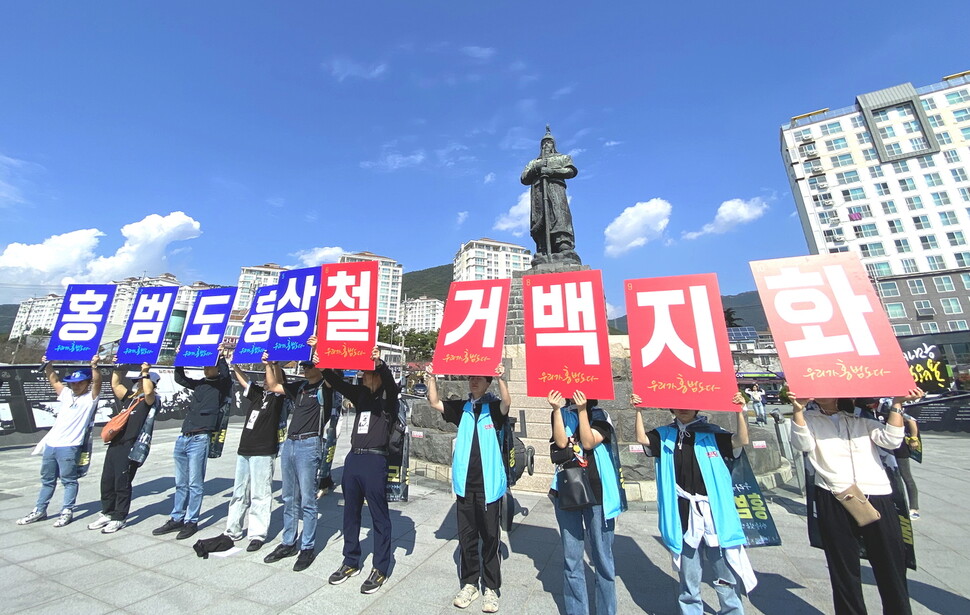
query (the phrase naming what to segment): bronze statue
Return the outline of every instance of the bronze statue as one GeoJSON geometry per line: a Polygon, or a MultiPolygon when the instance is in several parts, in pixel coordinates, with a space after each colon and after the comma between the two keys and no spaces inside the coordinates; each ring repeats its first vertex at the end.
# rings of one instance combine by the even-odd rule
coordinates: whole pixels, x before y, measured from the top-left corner
{"type": "Polygon", "coordinates": [[[575,177],[578,172],[569,155],[556,152],[555,141],[547,124],[545,134],[540,143],[540,156],[528,163],[521,176],[522,185],[531,185],[531,208],[530,233],[536,244],[536,249],[533,264],[562,261],[581,264],[581,259],[575,251],[575,237],[569,205],[567,200],[565,180],[575,177]]]}

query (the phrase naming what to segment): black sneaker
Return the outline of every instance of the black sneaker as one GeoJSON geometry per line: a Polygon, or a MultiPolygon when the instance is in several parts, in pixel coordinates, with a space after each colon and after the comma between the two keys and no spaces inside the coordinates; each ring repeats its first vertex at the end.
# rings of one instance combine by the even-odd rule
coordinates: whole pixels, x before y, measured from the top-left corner
{"type": "Polygon", "coordinates": [[[169,518],[164,525],[151,531],[153,535],[158,536],[174,532],[182,529],[185,524],[181,521],[176,521],[173,519],[169,518]]]}
{"type": "Polygon", "coordinates": [[[274,563],[284,558],[293,556],[297,554],[298,550],[295,544],[291,545],[280,544],[269,554],[264,559],[264,563],[274,563]]]}
{"type": "Polygon", "coordinates": [[[249,544],[247,547],[247,552],[253,552],[257,551],[262,547],[264,543],[262,540],[254,539],[249,544]]]}
{"type": "Polygon", "coordinates": [[[361,586],[361,593],[366,594],[371,594],[376,592],[384,583],[387,577],[375,568],[361,586]]]}
{"type": "Polygon", "coordinates": [[[194,535],[198,531],[198,527],[197,523],[188,522],[184,524],[182,528],[179,532],[176,537],[177,540],[183,540],[189,538],[194,535]]]}
{"type": "Polygon", "coordinates": [[[315,558],[315,554],[314,549],[301,549],[293,568],[294,572],[300,572],[306,569],[311,565],[315,558]]]}
{"type": "Polygon", "coordinates": [[[351,577],[356,576],[360,573],[360,569],[343,564],[336,572],[329,576],[329,584],[334,585],[339,585],[351,577]]]}

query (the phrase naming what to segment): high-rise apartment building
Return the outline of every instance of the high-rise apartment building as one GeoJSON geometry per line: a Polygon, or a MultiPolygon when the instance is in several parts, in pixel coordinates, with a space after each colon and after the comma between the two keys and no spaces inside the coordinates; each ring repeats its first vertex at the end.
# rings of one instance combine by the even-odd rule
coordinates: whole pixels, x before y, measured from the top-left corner
{"type": "Polygon", "coordinates": [[[126,324],[134,304],[138,291],[143,287],[174,286],[180,285],[177,279],[172,273],[165,273],[154,277],[132,277],[110,282],[116,286],[115,293],[109,313],[107,323],[109,325],[118,325],[122,327],[126,324]]]}
{"type": "Polygon", "coordinates": [[[60,311],[64,297],[56,294],[50,294],[43,297],[31,298],[21,302],[13,323],[10,334],[11,339],[24,334],[29,334],[38,329],[52,330],[60,311]]]}
{"type": "Polygon", "coordinates": [[[531,252],[526,248],[518,245],[484,238],[463,243],[455,256],[453,262],[453,281],[501,279],[512,278],[513,272],[528,269],[531,265],[532,257],[531,252]]]}
{"type": "Polygon", "coordinates": [[[375,261],[379,263],[378,295],[377,300],[377,319],[379,323],[390,324],[400,322],[401,296],[401,285],[403,273],[403,266],[393,259],[364,251],[350,254],[343,254],[338,261],[344,263],[375,261]]]}
{"type": "Polygon", "coordinates": [[[970,310],[970,243],[970,71],[945,77],[942,82],[917,88],[908,83],[857,96],[853,105],[833,110],[825,109],[794,117],[781,128],[781,151],[810,253],[816,254],[857,251],[887,307],[897,335],[966,329],[967,321],[958,315],[970,310]],[[944,290],[939,298],[915,300],[911,310],[889,309],[889,303],[899,303],[899,284],[906,286],[911,278],[944,290]],[[901,315],[920,313],[919,321],[901,315]]]}
{"type": "Polygon", "coordinates": [[[261,287],[274,285],[278,283],[281,273],[288,269],[275,263],[269,263],[259,266],[244,266],[240,268],[240,273],[237,284],[238,289],[233,308],[234,312],[241,311],[244,316],[250,305],[257,289],[261,287]]]}
{"type": "Polygon", "coordinates": [[[444,310],[444,302],[438,299],[423,296],[413,299],[406,299],[403,304],[403,315],[402,322],[404,330],[425,331],[435,331],[440,329],[444,310]]]}

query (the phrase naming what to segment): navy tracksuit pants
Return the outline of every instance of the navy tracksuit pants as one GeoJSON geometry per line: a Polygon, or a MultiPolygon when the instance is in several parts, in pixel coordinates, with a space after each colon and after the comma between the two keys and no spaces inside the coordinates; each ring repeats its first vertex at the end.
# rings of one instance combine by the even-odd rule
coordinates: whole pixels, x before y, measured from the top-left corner
{"type": "Polygon", "coordinates": [[[374,528],[374,546],[373,567],[386,576],[389,572],[391,550],[391,524],[386,496],[387,460],[385,456],[374,454],[361,454],[349,453],[345,460],[342,481],[342,489],[344,500],[344,516],[343,521],[344,543],[343,553],[345,565],[360,569],[361,548],[360,543],[360,533],[362,508],[365,498],[373,521],[374,528]]]}

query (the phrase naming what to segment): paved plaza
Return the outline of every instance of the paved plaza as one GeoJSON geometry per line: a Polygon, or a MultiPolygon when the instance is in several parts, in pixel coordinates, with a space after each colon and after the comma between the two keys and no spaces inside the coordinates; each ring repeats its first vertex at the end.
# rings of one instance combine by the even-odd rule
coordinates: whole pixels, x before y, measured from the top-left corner
{"type": "MultiPolygon", "coordinates": [[[[13,522],[31,509],[39,486],[39,458],[29,456],[30,447],[0,448],[0,610],[4,613],[144,613],[152,615],[214,611],[239,613],[456,614],[450,602],[459,585],[456,574],[457,543],[454,504],[449,485],[418,476],[412,477],[410,502],[391,505],[394,562],[388,582],[377,594],[363,596],[358,589],[370,568],[370,518],[364,513],[364,573],[340,586],[328,586],[326,579],[341,563],[343,502],[339,490],[320,499],[316,562],[304,573],[292,572],[293,557],[271,565],[261,560],[278,542],[282,524],[281,504],[274,509],[268,545],[255,554],[241,550],[225,557],[198,558],[191,548],[196,539],[217,536],[224,528],[232,482],[238,433],[230,432],[226,455],[209,463],[200,533],[186,541],[151,536],[151,530],[162,524],[170,511],[174,489],[171,451],[177,429],[157,430],[152,455],[137,476],[130,524],[118,534],[104,535],[84,528],[98,513],[99,474],[104,452],[96,451],[91,475],[82,479],[76,521],[65,528],[53,528],[51,519],[23,528],[13,522]]],[[[929,434],[925,435],[926,465],[913,464],[920,491],[922,518],[915,525],[919,570],[909,574],[914,613],[970,614],[970,437],[929,434]]],[[[760,584],[746,603],[747,612],[793,615],[833,612],[823,553],[807,545],[804,498],[784,487],[766,493],[784,545],[749,550],[760,584]]],[[[513,530],[504,536],[500,613],[555,614],[562,610],[562,553],[552,505],[546,497],[533,493],[516,493],[518,512],[513,530]]],[[[618,520],[615,551],[619,613],[673,613],[677,586],[665,551],[658,540],[656,504],[637,502],[618,520]]],[[[865,595],[872,614],[881,611],[871,571],[864,566],[865,595]]],[[[716,598],[710,586],[704,586],[709,613],[716,612],[716,598]]],[[[56,514],[62,493],[59,485],[49,512],[56,514]]],[[[479,600],[467,612],[481,612],[479,600]]]]}

